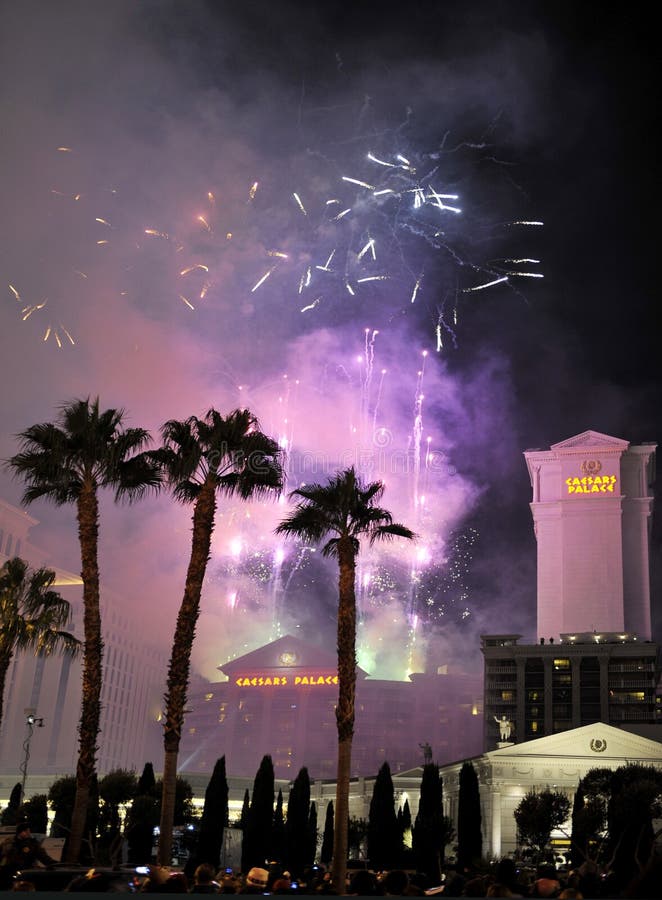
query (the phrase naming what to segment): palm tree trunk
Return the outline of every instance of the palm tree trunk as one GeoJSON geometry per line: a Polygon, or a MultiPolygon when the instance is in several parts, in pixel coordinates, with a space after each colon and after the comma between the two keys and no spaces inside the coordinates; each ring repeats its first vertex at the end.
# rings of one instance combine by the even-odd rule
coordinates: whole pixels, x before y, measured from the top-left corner
{"type": "Polygon", "coordinates": [[[69,838],[64,861],[69,864],[78,863],[87,817],[91,785],[95,774],[97,743],[99,732],[103,645],[102,641],[99,596],[98,541],[98,501],[94,485],[85,482],[78,499],[77,512],[82,567],[84,619],[84,653],[81,716],[79,727],[79,753],[76,775],[76,791],[69,838]]]}
{"type": "Polygon", "coordinates": [[[162,785],[160,830],[158,846],[157,863],[161,865],[170,865],[172,861],[172,835],[174,823],[174,813],[176,801],[177,768],[178,758],[179,740],[175,741],[171,740],[169,746],[165,746],[162,785]]]}
{"type": "Polygon", "coordinates": [[[356,659],[355,651],[356,633],[355,570],[355,549],[349,539],[340,539],[338,548],[339,570],[339,600],[337,641],[339,692],[336,714],[338,737],[338,756],[334,832],[334,845],[332,869],[332,883],[339,894],[345,894],[348,846],[349,797],[351,767],[351,757],[355,712],[356,659]]]}
{"type": "Polygon", "coordinates": [[[160,827],[157,861],[160,866],[171,864],[178,753],[183,725],[189,679],[191,654],[199,612],[202,587],[210,552],[211,536],[213,531],[216,503],[214,482],[210,481],[204,484],[194,506],[192,545],[183,598],[178,615],[168,673],[164,730],[164,762],[160,827]]]}
{"type": "Polygon", "coordinates": [[[4,705],[3,704],[4,692],[6,681],[7,672],[13,655],[11,652],[8,653],[3,650],[0,650],[0,730],[2,726],[4,705]]]}

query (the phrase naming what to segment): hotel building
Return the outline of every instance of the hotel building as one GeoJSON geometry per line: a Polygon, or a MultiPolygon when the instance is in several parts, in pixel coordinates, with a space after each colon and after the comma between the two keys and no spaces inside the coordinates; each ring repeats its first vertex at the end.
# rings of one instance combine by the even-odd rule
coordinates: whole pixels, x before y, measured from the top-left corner
{"type": "MultiPolygon", "coordinates": [[[[161,708],[165,669],[163,654],[146,644],[141,632],[119,608],[118,598],[102,590],[102,620],[104,647],[100,734],[97,767],[100,774],[119,768],[142,770],[145,762],[159,759],[159,728],[157,722],[161,708]]],[[[29,742],[29,771],[46,775],[69,775],[75,773],[78,751],[78,728],[81,700],[81,661],[64,655],[46,656],[24,652],[15,654],[8,672],[5,690],[3,720],[0,726],[0,774],[15,775],[25,763],[27,730],[26,709],[43,720],[43,727],[35,728],[29,742]]],[[[55,589],[72,605],[72,622],[67,630],[83,638],[82,583],[80,576],[64,571],[52,563],[47,554],[32,542],[30,532],[39,522],[20,509],[0,500],[0,566],[12,556],[20,556],[34,568],[47,567],[56,571],[55,589]]]]}
{"type": "MultiPolygon", "coordinates": [[[[206,685],[203,694],[191,695],[180,752],[180,765],[182,773],[211,771],[217,758],[225,754],[228,775],[240,777],[254,776],[264,754],[272,755],[276,777],[293,779],[304,765],[314,779],[336,778],[337,734],[335,711],[338,690],[336,653],[291,636],[286,636],[219,667],[228,680],[206,685]]],[[[427,743],[435,761],[441,763],[481,751],[482,741],[481,677],[449,673],[413,674],[408,682],[370,679],[364,671],[357,669],[355,730],[352,757],[352,776],[375,775],[386,760],[394,773],[419,765],[427,743]]]]}
{"type": "Polygon", "coordinates": [[[662,722],[658,693],[660,661],[658,644],[651,642],[650,541],[656,444],[631,445],[626,441],[590,430],[546,449],[524,452],[533,492],[531,507],[537,544],[537,644],[520,644],[520,634],[483,635],[481,649],[484,657],[486,750],[499,741],[499,719],[511,722],[512,739],[519,742],[598,722],[617,726],[648,725],[662,722]]]}

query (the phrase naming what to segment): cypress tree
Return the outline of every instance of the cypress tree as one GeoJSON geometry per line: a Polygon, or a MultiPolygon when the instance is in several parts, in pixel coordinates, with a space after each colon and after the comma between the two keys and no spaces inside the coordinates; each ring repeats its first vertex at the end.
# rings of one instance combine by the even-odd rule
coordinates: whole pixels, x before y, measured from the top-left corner
{"type": "Polygon", "coordinates": [[[154,829],[159,823],[159,800],[156,796],[143,794],[135,797],[129,809],[125,825],[125,834],[128,845],[128,863],[139,864],[145,865],[151,863],[154,840],[154,829]]]}
{"type": "Polygon", "coordinates": [[[305,867],[309,862],[309,838],[308,827],[310,807],[310,781],[307,768],[303,767],[299,771],[290,791],[288,802],[287,816],[285,828],[286,838],[286,847],[285,864],[292,874],[301,877],[305,867]]]}
{"type": "Polygon", "coordinates": [[[427,875],[432,885],[441,884],[441,866],[446,838],[446,829],[444,821],[442,799],[442,785],[438,765],[429,762],[423,768],[418,811],[413,830],[413,847],[418,871],[427,875]]]}
{"type": "Polygon", "coordinates": [[[275,779],[272,759],[271,755],[264,755],[254,781],[252,797],[248,813],[246,827],[244,831],[242,846],[242,871],[246,872],[253,866],[264,866],[271,853],[274,807],[274,793],[275,779]]]}
{"type": "Polygon", "coordinates": [[[250,797],[248,787],[245,790],[242,807],[238,824],[238,827],[245,831],[248,824],[248,818],[250,806],[250,797]]]}
{"type": "Polygon", "coordinates": [[[310,811],[308,821],[308,829],[307,852],[306,865],[312,865],[315,861],[317,849],[317,808],[314,800],[310,805],[310,811]]]}
{"type": "Polygon", "coordinates": [[[408,799],[406,799],[402,811],[401,825],[402,841],[406,846],[411,846],[412,817],[408,799]]]}
{"type": "Polygon", "coordinates": [[[320,861],[324,866],[328,866],[332,859],[333,855],[334,821],[334,810],[333,801],[329,801],[326,808],[325,821],[322,844],[320,855],[320,861]]]}
{"type": "Polygon", "coordinates": [[[277,797],[274,815],[272,842],[272,858],[279,862],[283,861],[285,850],[285,823],[283,809],[283,796],[282,789],[279,789],[277,797]]]}
{"type": "Polygon", "coordinates": [[[571,843],[570,852],[571,864],[573,868],[579,867],[586,857],[587,849],[587,836],[584,824],[585,794],[582,780],[580,779],[578,786],[573,799],[573,804],[571,820],[571,843]]]}
{"type": "Polygon", "coordinates": [[[461,768],[459,778],[458,817],[457,837],[458,843],[458,863],[463,868],[470,868],[479,863],[482,856],[481,813],[479,787],[477,775],[471,762],[465,762],[461,768]]]}
{"type": "Polygon", "coordinates": [[[7,806],[2,812],[0,820],[0,824],[7,826],[15,825],[17,822],[22,799],[22,787],[21,782],[17,782],[12,789],[7,806]]]}
{"type": "Polygon", "coordinates": [[[400,843],[397,816],[395,810],[394,790],[389,763],[384,761],[375,780],[369,811],[367,838],[367,846],[368,858],[373,869],[381,870],[393,867],[395,861],[399,856],[400,843]]]}
{"type": "Polygon", "coordinates": [[[143,771],[137,782],[134,798],[129,809],[125,823],[125,835],[128,846],[128,862],[135,864],[147,864],[151,862],[154,839],[154,829],[159,822],[159,816],[155,776],[152,762],[146,762],[143,771]]]}
{"type": "Polygon", "coordinates": [[[198,837],[196,857],[197,863],[209,863],[217,870],[220,864],[220,859],[223,842],[224,829],[228,823],[228,798],[229,792],[226,774],[225,755],[216,761],[212,774],[205,793],[205,797],[198,837]]]}
{"type": "Polygon", "coordinates": [[[143,771],[138,781],[136,789],[136,796],[152,796],[155,794],[156,786],[156,781],[153,766],[151,762],[147,762],[144,766],[143,771]]]}

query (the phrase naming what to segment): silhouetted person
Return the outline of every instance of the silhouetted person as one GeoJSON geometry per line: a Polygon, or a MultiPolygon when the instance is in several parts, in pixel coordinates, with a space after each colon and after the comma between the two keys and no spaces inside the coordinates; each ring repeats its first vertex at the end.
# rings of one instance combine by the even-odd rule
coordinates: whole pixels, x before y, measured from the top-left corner
{"type": "Polygon", "coordinates": [[[7,889],[11,887],[13,876],[22,869],[34,868],[38,862],[47,867],[55,865],[56,861],[44,850],[39,841],[32,836],[29,824],[25,821],[16,825],[15,836],[5,839],[0,847],[0,889],[7,889]]]}
{"type": "Polygon", "coordinates": [[[193,876],[193,884],[189,893],[202,893],[211,894],[220,892],[220,886],[215,879],[215,871],[214,867],[207,863],[202,863],[196,867],[193,876]]]}

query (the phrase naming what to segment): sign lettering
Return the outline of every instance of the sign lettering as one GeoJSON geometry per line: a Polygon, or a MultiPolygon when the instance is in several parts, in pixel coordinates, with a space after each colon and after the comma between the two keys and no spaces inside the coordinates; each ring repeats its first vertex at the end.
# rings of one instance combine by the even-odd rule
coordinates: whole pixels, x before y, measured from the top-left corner
{"type": "Polygon", "coordinates": [[[616,483],[617,479],[615,475],[604,475],[577,477],[568,477],[566,480],[567,490],[568,494],[614,493],[616,483]]]}
{"type": "Polygon", "coordinates": [[[299,675],[295,676],[293,681],[285,675],[280,676],[274,675],[263,675],[239,676],[235,678],[235,684],[239,687],[281,687],[294,685],[296,687],[310,687],[336,685],[338,684],[338,678],[337,674],[314,674],[299,675]]]}

